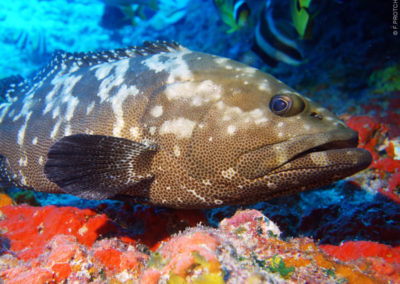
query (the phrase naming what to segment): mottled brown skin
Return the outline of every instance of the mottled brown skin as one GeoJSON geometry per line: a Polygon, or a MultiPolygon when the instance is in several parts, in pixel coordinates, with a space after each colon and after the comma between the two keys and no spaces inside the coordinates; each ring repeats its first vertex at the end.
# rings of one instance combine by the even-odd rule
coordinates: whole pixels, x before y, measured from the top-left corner
{"type": "MultiPolygon", "coordinates": [[[[15,102],[8,106],[0,105],[0,152],[6,159],[7,179],[18,186],[40,191],[58,193],[67,191],[81,197],[97,199],[128,195],[142,203],[179,208],[207,208],[233,204],[248,204],[321,186],[353,174],[369,165],[371,158],[366,150],[356,149],[357,135],[334,115],[265,73],[232,60],[190,51],[184,48],[167,46],[159,53],[138,55],[133,51],[122,59],[104,63],[79,66],[73,62],[40,82],[39,86],[26,93],[17,94],[15,102]],[[116,163],[107,164],[108,169],[113,172],[113,180],[108,180],[103,168],[83,182],[99,185],[78,193],[80,180],[67,189],[51,170],[68,170],[57,166],[58,155],[48,155],[49,149],[64,137],[84,133],[125,139],[119,148],[104,146],[105,162],[111,152],[116,163]],[[292,105],[284,113],[278,114],[271,109],[271,100],[279,94],[292,105]],[[140,144],[129,145],[131,140],[140,144]],[[125,162],[127,155],[132,162],[125,162]],[[109,190],[109,194],[101,195],[109,190]]],[[[71,144],[71,149],[79,148],[82,137],[71,144]]],[[[71,169],[77,165],[67,159],[63,165],[70,163],[71,169]]],[[[61,150],[65,145],[59,142],[61,150]]]]}

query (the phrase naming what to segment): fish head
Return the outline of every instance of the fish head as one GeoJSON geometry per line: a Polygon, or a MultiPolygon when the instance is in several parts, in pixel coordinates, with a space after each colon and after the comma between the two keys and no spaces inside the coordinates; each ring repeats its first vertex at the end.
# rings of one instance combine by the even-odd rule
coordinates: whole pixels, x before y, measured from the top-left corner
{"type": "Polygon", "coordinates": [[[273,77],[258,70],[233,62],[229,62],[230,69],[213,73],[223,90],[223,96],[212,104],[194,130],[188,152],[190,174],[200,179],[209,181],[218,189],[220,197],[229,195],[229,203],[250,203],[322,186],[351,175],[367,167],[371,161],[371,156],[367,150],[357,148],[358,134],[346,126],[344,122],[329,111],[300,94],[273,77]]]}

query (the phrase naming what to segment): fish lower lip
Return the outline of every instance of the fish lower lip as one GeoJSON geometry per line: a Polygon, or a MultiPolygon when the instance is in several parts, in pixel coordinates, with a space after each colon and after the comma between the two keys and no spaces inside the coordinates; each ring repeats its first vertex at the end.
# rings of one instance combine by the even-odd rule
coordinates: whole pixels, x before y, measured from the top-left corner
{"type": "Polygon", "coordinates": [[[335,171],[333,170],[327,170],[329,168],[344,169],[348,169],[349,173],[344,176],[348,176],[369,166],[372,161],[372,157],[368,150],[360,148],[341,148],[337,149],[328,149],[317,151],[318,149],[305,152],[295,157],[280,167],[270,173],[275,173],[288,170],[293,171],[297,169],[318,168],[322,171],[335,171]],[[322,168],[327,168],[326,170],[322,168]]]}

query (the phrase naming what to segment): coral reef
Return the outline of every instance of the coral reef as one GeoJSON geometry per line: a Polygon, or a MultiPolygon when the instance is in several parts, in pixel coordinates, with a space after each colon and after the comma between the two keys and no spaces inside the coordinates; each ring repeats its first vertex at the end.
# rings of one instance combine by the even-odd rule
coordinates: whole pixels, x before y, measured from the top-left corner
{"type": "MultiPolygon", "coordinates": [[[[359,133],[359,147],[369,150],[373,157],[373,161],[370,167],[370,171],[369,175],[373,175],[379,177],[380,184],[378,188],[372,188],[372,190],[376,190],[396,202],[400,204],[400,193],[399,189],[400,183],[400,156],[396,149],[395,145],[397,145],[400,137],[394,137],[390,134],[392,129],[389,125],[373,117],[367,116],[352,116],[345,122],[348,126],[359,133]]],[[[360,183],[371,182],[371,178],[365,180],[360,183]]],[[[361,179],[356,177],[352,178],[357,181],[361,179]]],[[[371,186],[362,186],[365,188],[371,188],[371,186]]]]}
{"type": "Polygon", "coordinates": [[[340,282],[353,283],[372,283],[395,282],[400,280],[400,247],[393,247],[372,242],[346,242],[340,246],[326,245],[319,245],[309,238],[282,239],[280,230],[276,225],[257,210],[238,211],[232,218],[222,220],[217,229],[199,225],[171,235],[166,238],[158,238],[159,244],[151,250],[138,238],[124,235],[124,229],[104,214],[97,214],[92,210],[84,210],[71,207],[57,208],[53,206],[33,207],[25,205],[1,207],[1,220],[3,253],[0,257],[0,277],[7,283],[22,283],[28,281],[32,283],[61,282],[98,283],[102,282],[113,283],[156,283],[160,282],[175,283],[287,283],[310,282],[336,283],[340,282]],[[24,227],[19,224],[27,222],[27,218],[31,219],[24,227]]]}

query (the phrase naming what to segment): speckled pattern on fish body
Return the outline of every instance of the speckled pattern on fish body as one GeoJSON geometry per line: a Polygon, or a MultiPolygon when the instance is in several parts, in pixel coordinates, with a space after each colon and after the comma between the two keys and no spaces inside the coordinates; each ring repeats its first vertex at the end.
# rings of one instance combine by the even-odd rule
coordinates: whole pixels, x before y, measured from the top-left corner
{"type": "Polygon", "coordinates": [[[232,60],[189,50],[175,43],[148,43],[142,47],[94,53],[56,53],[52,63],[29,82],[14,85],[6,92],[7,102],[0,105],[0,128],[1,184],[55,193],[67,192],[88,199],[100,199],[130,196],[141,203],[180,208],[206,208],[232,204],[246,204],[321,186],[350,175],[368,166],[371,160],[369,152],[356,148],[358,136],[334,115],[265,73],[232,60]]]}

